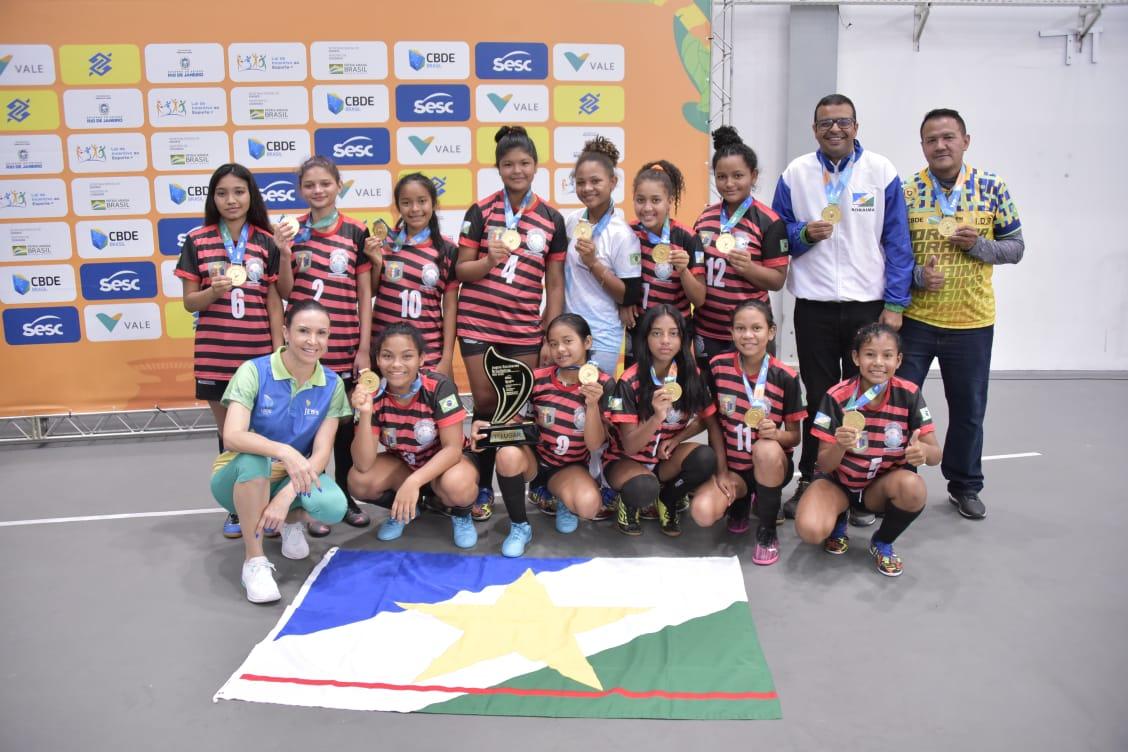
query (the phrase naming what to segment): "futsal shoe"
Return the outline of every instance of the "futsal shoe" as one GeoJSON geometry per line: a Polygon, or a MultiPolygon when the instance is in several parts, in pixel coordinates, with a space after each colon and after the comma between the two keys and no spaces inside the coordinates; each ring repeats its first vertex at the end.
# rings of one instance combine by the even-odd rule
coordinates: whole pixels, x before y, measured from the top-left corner
{"type": "Polygon", "coordinates": [[[802,496],[811,483],[811,479],[801,477],[798,482],[794,493],[782,506],[783,515],[788,519],[794,519],[797,506],[802,496]]]}
{"type": "Polygon", "coordinates": [[[357,504],[351,499],[349,499],[347,509],[344,518],[345,523],[352,527],[361,528],[366,528],[370,523],[370,519],[367,513],[361,510],[357,504]]]}
{"type": "Polygon", "coordinates": [[[639,517],[644,520],[659,520],[659,512],[656,504],[652,504],[640,510],[639,517]]]}
{"type": "Polygon", "coordinates": [[[492,488],[480,488],[477,499],[472,507],[470,515],[473,521],[479,522],[488,520],[492,515],[492,508],[494,496],[492,488]]]}
{"type": "Polygon", "coordinates": [[[282,555],[289,559],[298,560],[307,558],[310,553],[308,542],[302,530],[303,525],[298,521],[297,523],[284,523],[281,532],[282,543],[281,547],[282,555]]]}
{"type": "Polygon", "coordinates": [[[312,520],[308,523],[307,527],[309,535],[314,538],[320,538],[328,536],[331,532],[331,526],[316,520],[312,520]]]}
{"type": "Polygon", "coordinates": [[[474,521],[470,515],[461,516],[453,514],[451,518],[452,522],[453,539],[454,543],[458,548],[467,549],[474,547],[478,539],[478,535],[474,526],[474,521]]]}
{"type": "Polygon", "coordinates": [[[616,509],[617,525],[620,532],[626,535],[633,536],[640,536],[642,532],[640,521],[640,513],[638,509],[626,505],[620,497],[616,509]]]}
{"type": "Polygon", "coordinates": [[[949,502],[954,505],[961,516],[970,519],[985,519],[987,512],[985,505],[976,492],[972,491],[950,495],[949,502]]]}
{"type": "Polygon", "coordinates": [[[546,486],[531,486],[527,494],[527,501],[542,513],[551,516],[556,514],[556,501],[548,490],[546,486]]]}
{"type": "Polygon", "coordinates": [[[756,544],[753,554],[753,563],[757,565],[766,566],[776,563],[779,558],[779,543],[777,530],[767,528],[761,525],[758,529],[756,535],[756,544]]]}
{"type": "Polygon", "coordinates": [[[223,534],[225,538],[232,539],[237,539],[242,537],[241,527],[238,515],[234,513],[230,513],[225,520],[223,524],[223,534]]]}
{"type": "Polygon", "coordinates": [[[593,519],[596,521],[602,521],[616,517],[616,511],[618,500],[618,493],[609,487],[603,486],[601,489],[601,504],[600,508],[593,519]]]}
{"type": "MultiPolygon", "coordinates": [[[[657,507],[661,532],[669,537],[676,537],[680,536],[682,532],[680,528],[680,511],[681,501],[676,501],[672,504],[666,504],[660,498],[657,503],[657,507]]],[[[686,504],[688,508],[688,501],[686,504]]]]}
{"type": "Polygon", "coordinates": [[[894,552],[892,544],[881,542],[871,538],[869,550],[874,559],[878,571],[885,576],[896,577],[901,575],[903,571],[903,565],[899,556],[894,552]]]}
{"type": "Polygon", "coordinates": [[[380,526],[377,530],[376,536],[379,540],[387,542],[398,539],[403,534],[406,523],[401,522],[389,516],[380,526]]]}
{"type": "Polygon", "coordinates": [[[531,526],[528,522],[522,523],[513,522],[510,526],[509,534],[503,542],[501,548],[502,555],[509,558],[516,558],[522,556],[533,535],[531,526]]]}
{"type": "Polygon", "coordinates": [[[845,520],[837,523],[830,535],[824,542],[824,550],[828,553],[834,555],[841,555],[847,553],[849,540],[847,532],[848,528],[845,520]]]}
{"type": "Polygon", "coordinates": [[[727,523],[726,528],[729,533],[736,535],[741,535],[747,532],[750,528],[750,519],[749,517],[731,513],[727,515],[727,523]]]}
{"type": "Polygon", "coordinates": [[[849,524],[856,527],[867,527],[876,523],[876,514],[867,510],[856,510],[851,508],[849,512],[849,524]]]}
{"type": "Polygon", "coordinates": [[[242,568],[241,581],[246,591],[246,596],[249,601],[255,603],[268,603],[280,600],[281,596],[272,574],[275,568],[264,555],[246,561],[242,568]]]}
{"type": "Polygon", "coordinates": [[[569,534],[574,532],[578,526],[578,517],[566,506],[562,500],[557,499],[555,503],[555,526],[557,531],[563,534],[569,534]]]}

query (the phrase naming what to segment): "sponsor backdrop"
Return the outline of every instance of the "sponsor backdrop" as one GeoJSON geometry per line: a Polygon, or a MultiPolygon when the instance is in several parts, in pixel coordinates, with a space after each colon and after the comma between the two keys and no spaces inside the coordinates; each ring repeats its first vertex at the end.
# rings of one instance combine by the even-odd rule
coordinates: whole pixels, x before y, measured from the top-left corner
{"type": "Polygon", "coordinates": [[[0,301],[2,313],[0,416],[194,405],[192,373],[193,317],[182,308],[180,282],[172,274],[184,236],[201,219],[211,170],[227,161],[239,161],[252,169],[273,216],[302,208],[294,169],[313,152],[331,156],[342,167],[341,209],[366,220],[392,217],[392,185],[404,172],[424,171],[439,189],[443,234],[455,237],[467,206],[501,186],[493,162],[493,134],[500,123],[524,123],[538,144],[541,162],[534,189],[565,212],[578,206],[571,185],[572,165],[584,140],[598,133],[610,137],[625,154],[615,199],[631,216],[629,179],[644,160],[663,157],[677,162],[693,180],[680,217],[691,222],[707,197],[703,166],[707,155],[708,2],[688,0],[537,2],[414,3],[409,11],[377,13],[371,4],[342,0],[326,15],[244,10],[228,2],[197,1],[191,13],[168,16],[162,5],[108,1],[97,6],[65,2],[6,4],[0,12],[0,48],[0,301]]]}

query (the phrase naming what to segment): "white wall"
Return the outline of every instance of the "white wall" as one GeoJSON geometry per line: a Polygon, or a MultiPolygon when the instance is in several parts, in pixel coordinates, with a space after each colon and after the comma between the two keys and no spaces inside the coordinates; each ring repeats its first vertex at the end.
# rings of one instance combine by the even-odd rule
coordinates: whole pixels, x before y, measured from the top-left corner
{"type": "MultiPolygon", "coordinates": [[[[859,108],[860,138],[866,147],[890,157],[904,176],[924,166],[917,133],[922,115],[932,107],[954,107],[964,115],[973,138],[967,161],[1000,174],[1007,180],[1023,221],[1027,250],[1022,264],[996,268],[995,283],[999,306],[993,365],[995,370],[1128,369],[1128,234],[1123,231],[1128,212],[1128,163],[1120,143],[1128,132],[1128,6],[1106,8],[1096,28],[1103,29],[1097,64],[1090,64],[1090,44],[1065,67],[1063,38],[1040,39],[1037,31],[1077,26],[1077,8],[933,7],[918,53],[912,47],[913,7],[842,6],[840,15],[838,90],[850,96],[859,108]]],[[[737,6],[735,20],[735,64],[734,123],[762,159],[758,196],[769,202],[777,176],[787,162],[783,114],[787,82],[788,10],[786,6],[737,6]]]]}

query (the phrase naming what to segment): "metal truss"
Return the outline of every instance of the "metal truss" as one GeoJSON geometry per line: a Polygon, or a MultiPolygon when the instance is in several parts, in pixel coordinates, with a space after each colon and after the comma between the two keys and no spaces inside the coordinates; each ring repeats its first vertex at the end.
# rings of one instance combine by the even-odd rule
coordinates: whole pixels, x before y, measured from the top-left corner
{"type": "Polygon", "coordinates": [[[206,408],[163,408],[95,413],[66,413],[31,416],[0,416],[0,444],[42,444],[86,439],[147,437],[165,435],[188,435],[214,432],[216,428],[211,412],[206,408]]]}

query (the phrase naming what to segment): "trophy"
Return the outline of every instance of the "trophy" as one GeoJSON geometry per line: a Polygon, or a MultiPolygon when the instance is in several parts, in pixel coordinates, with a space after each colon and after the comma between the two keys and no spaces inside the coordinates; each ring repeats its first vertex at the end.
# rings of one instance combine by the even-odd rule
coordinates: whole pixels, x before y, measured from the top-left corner
{"type": "Polygon", "coordinates": [[[497,396],[497,405],[489,425],[482,428],[481,432],[485,437],[477,442],[478,449],[493,448],[510,445],[536,444],[539,440],[539,427],[534,423],[509,423],[525,404],[532,393],[534,378],[531,368],[523,362],[502,356],[491,345],[486,352],[484,358],[485,370],[497,396]]]}

